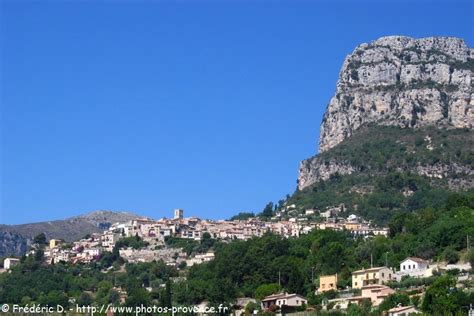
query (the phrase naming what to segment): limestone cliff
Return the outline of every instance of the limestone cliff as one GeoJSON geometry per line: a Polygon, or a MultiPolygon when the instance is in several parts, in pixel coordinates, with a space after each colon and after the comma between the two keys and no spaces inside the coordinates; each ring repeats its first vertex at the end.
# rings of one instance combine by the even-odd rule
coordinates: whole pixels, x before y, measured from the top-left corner
{"type": "MultiPolygon", "coordinates": [[[[418,39],[400,36],[387,36],[371,42],[359,45],[344,61],[337,84],[335,96],[330,100],[320,128],[320,153],[325,153],[352,136],[363,126],[372,125],[395,126],[401,128],[418,129],[431,126],[453,129],[465,128],[472,132],[474,124],[474,96],[473,91],[474,49],[468,47],[462,39],[447,37],[433,37],[418,39]]],[[[330,155],[324,159],[317,157],[306,160],[301,163],[298,184],[300,190],[318,181],[327,179],[335,173],[340,175],[351,174],[358,171],[357,167],[334,155],[330,155]]],[[[429,166],[419,166],[412,169],[420,175],[424,173],[429,166]]]]}

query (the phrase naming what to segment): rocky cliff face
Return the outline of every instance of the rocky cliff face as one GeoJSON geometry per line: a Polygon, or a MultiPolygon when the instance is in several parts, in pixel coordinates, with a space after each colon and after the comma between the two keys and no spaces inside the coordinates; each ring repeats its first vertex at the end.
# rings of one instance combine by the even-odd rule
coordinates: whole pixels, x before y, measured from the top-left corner
{"type": "MultiPolygon", "coordinates": [[[[393,126],[418,130],[431,126],[442,127],[448,129],[464,128],[469,130],[471,136],[474,124],[474,49],[468,47],[462,39],[447,37],[433,37],[418,39],[400,36],[388,36],[369,43],[360,44],[344,61],[337,84],[335,96],[330,100],[320,128],[320,156],[305,160],[301,163],[298,184],[300,190],[322,180],[328,180],[333,174],[347,175],[364,170],[370,170],[371,166],[355,165],[347,159],[343,159],[335,153],[331,154],[333,148],[356,133],[362,126],[373,125],[393,126]]],[[[434,172],[429,164],[420,164],[415,167],[411,161],[411,170],[404,170],[426,176],[443,174],[444,177],[449,177],[445,171],[434,172]]],[[[473,176],[469,164],[463,166],[462,161],[456,170],[463,170],[462,175],[473,176]]],[[[454,169],[447,165],[440,169],[454,169]]]]}
{"type": "Polygon", "coordinates": [[[473,89],[474,49],[468,48],[462,39],[446,37],[434,37],[418,39],[399,36],[390,36],[381,38],[373,42],[360,45],[344,61],[337,84],[336,94],[330,101],[320,129],[320,152],[326,151],[352,135],[361,126],[371,121],[380,124],[414,128],[433,124],[444,124],[459,128],[472,128],[474,124],[474,100],[473,89]]]}

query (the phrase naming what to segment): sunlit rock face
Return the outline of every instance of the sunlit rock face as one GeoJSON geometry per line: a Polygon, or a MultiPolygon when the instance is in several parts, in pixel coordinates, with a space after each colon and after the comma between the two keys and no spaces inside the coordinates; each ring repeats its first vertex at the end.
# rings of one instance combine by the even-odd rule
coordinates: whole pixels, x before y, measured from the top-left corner
{"type": "MultiPolygon", "coordinates": [[[[337,83],[335,95],[330,100],[320,128],[319,153],[324,153],[353,135],[359,128],[368,124],[397,126],[403,128],[419,128],[431,125],[447,128],[466,128],[472,131],[474,123],[473,75],[474,65],[474,49],[468,47],[462,39],[449,37],[433,37],[418,39],[401,36],[387,36],[369,43],[361,44],[349,55],[345,58],[337,83]]],[[[346,175],[358,172],[357,168],[344,161],[340,161],[337,157],[322,160],[317,156],[301,162],[298,180],[298,189],[303,189],[319,181],[326,180],[335,174],[346,175]]],[[[438,174],[426,166],[412,171],[421,175],[430,174],[438,174]]]]}
{"type": "Polygon", "coordinates": [[[337,84],[335,96],[329,102],[320,130],[320,152],[326,151],[352,135],[357,128],[366,123],[373,122],[380,124],[414,128],[431,124],[439,124],[450,125],[457,128],[472,128],[474,120],[473,79],[472,80],[474,50],[468,47],[462,39],[447,37],[433,37],[418,39],[399,36],[382,37],[374,42],[359,45],[344,61],[337,84]]]}

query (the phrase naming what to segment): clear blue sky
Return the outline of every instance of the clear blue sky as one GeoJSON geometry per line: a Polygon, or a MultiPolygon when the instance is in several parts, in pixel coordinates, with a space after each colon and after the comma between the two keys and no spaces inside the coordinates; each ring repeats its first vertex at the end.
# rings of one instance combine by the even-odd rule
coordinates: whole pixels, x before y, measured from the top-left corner
{"type": "Polygon", "coordinates": [[[469,2],[396,1],[223,1],[182,1],[177,3],[154,1],[1,1],[1,161],[2,194],[0,223],[20,223],[64,218],[98,209],[126,210],[154,217],[171,216],[172,208],[184,208],[187,214],[210,218],[226,218],[240,211],[260,211],[268,201],[275,201],[295,190],[299,161],[316,153],[319,127],[327,103],[334,91],[338,73],[344,58],[357,45],[385,35],[406,35],[416,37],[439,35],[464,37],[471,47],[473,43],[473,7],[469,2]]]}

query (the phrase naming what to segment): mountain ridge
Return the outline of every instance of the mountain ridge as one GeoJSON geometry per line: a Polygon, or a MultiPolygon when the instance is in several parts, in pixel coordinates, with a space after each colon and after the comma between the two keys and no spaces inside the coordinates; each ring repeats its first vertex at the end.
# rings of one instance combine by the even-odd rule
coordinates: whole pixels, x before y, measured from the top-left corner
{"type": "Polygon", "coordinates": [[[0,224],[0,256],[13,255],[21,255],[25,252],[35,236],[41,233],[45,234],[47,238],[63,239],[67,241],[71,241],[79,239],[88,234],[101,232],[109,227],[112,223],[122,222],[145,217],[133,213],[120,211],[98,210],[79,215],[66,218],[62,220],[56,220],[12,225],[0,224]]]}

